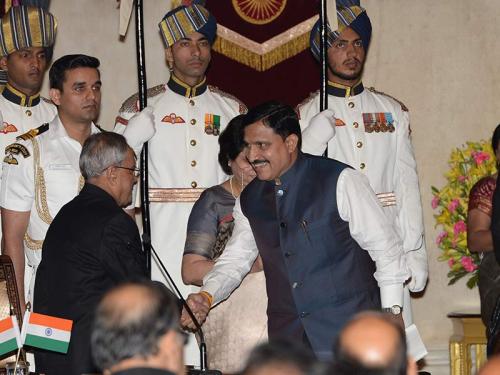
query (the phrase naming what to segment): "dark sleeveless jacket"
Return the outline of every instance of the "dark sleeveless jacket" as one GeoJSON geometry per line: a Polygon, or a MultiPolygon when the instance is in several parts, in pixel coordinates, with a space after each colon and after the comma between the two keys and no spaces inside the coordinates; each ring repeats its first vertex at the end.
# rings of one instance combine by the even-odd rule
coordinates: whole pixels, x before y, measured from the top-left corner
{"type": "Polygon", "coordinates": [[[380,308],[380,292],[374,277],[375,266],[367,251],[363,250],[350,235],[348,222],[343,221],[339,215],[336,197],[337,182],[340,174],[348,166],[335,160],[299,153],[298,159],[288,171],[280,178],[281,182],[255,180],[246,187],[241,196],[241,207],[251,226],[263,262],[267,285],[268,301],[268,328],[270,337],[285,336],[302,340],[305,336],[319,359],[331,359],[333,343],[340,329],[353,314],[363,310],[380,308]]]}

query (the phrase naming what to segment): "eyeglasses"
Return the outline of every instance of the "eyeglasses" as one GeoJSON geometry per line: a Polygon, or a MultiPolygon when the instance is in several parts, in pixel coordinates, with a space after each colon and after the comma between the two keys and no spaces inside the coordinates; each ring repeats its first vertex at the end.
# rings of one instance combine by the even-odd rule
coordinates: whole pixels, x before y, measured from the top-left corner
{"type": "Polygon", "coordinates": [[[115,166],[116,168],[123,169],[127,170],[132,171],[135,177],[139,177],[140,175],[140,169],[138,168],[132,168],[120,166],[115,166]]]}

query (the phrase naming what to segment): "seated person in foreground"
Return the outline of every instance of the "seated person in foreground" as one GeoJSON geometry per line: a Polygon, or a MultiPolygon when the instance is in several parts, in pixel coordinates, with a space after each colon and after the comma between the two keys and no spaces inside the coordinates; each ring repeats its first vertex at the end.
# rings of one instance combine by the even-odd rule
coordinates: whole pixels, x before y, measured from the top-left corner
{"type": "Polygon", "coordinates": [[[179,328],[179,308],[176,297],[161,283],[148,281],[121,284],[107,293],[97,307],[91,337],[92,355],[95,363],[102,369],[105,374],[122,375],[185,375],[183,358],[184,350],[183,348],[186,336],[179,328]]]}
{"type": "Polygon", "coordinates": [[[406,375],[417,375],[417,369],[415,361],[408,356],[405,334],[401,326],[397,324],[385,313],[371,311],[357,314],[341,331],[336,348],[335,360],[330,373],[338,375],[406,375]]]}

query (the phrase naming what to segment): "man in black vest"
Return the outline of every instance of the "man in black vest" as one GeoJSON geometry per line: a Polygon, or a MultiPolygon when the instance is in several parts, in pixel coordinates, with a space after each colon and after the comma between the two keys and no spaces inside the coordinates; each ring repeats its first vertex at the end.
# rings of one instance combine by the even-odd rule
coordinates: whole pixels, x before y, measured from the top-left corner
{"type": "MultiPolygon", "coordinates": [[[[266,277],[268,298],[268,329],[270,338],[284,336],[301,340],[311,348],[319,359],[328,361],[332,356],[332,344],[343,325],[356,313],[364,310],[385,308],[395,313],[394,318],[402,324],[400,309],[403,296],[403,283],[409,276],[402,252],[401,241],[386,218],[368,181],[363,175],[346,165],[335,160],[310,155],[301,152],[301,133],[297,116],[291,107],[270,101],[254,108],[245,115],[243,132],[247,157],[259,177],[248,185],[236,202],[234,213],[235,225],[232,237],[213,269],[205,278],[201,293],[190,295],[189,302],[198,302],[204,299],[206,307],[225,299],[239,284],[260,252],[266,277]]],[[[189,320],[185,316],[182,323],[189,325],[189,320]]]]}

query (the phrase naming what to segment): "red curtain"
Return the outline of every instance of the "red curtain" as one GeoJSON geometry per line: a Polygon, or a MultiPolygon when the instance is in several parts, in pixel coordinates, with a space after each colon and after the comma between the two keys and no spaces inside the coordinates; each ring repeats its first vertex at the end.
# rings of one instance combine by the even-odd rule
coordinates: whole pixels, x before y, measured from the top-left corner
{"type": "MultiPolygon", "coordinates": [[[[262,71],[257,70],[215,51],[213,52],[212,63],[207,75],[211,84],[218,86],[222,89],[235,95],[249,106],[255,105],[268,100],[278,100],[294,106],[299,103],[311,93],[320,87],[320,72],[319,65],[307,47],[303,51],[262,71]]],[[[206,6],[217,19],[218,24],[235,32],[257,43],[262,43],[280,34],[318,14],[318,2],[314,0],[269,0],[268,3],[278,4],[286,2],[282,11],[274,20],[265,24],[255,24],[254,19],[246,20],[238,14],[232,0],[212,0],[206,2],[206,6]]],[[[248,0],[234,0],[235,3],[247,4],[253,2],[248,0]]]]}

